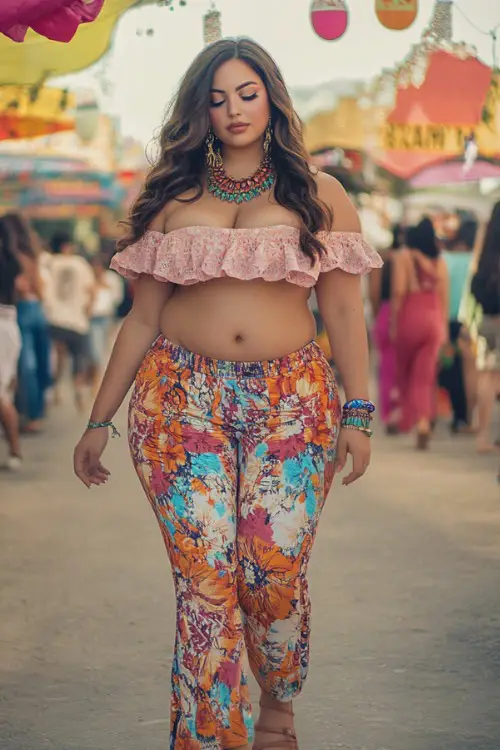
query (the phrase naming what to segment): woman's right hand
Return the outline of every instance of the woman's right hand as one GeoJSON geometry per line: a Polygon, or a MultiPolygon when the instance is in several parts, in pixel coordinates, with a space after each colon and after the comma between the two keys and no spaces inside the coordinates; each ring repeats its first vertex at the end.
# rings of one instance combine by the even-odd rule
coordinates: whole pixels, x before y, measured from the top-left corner
{"type": "Polygon", "coordinates": [[[110,475],[110,472],[102,465],[100,460],[108,441],[108,427],[105,427],[86,430],[77,445],[74,451],[74,471],[78,478],[89,488],[92,484],[99,485],[105,483],[110,475]]]}

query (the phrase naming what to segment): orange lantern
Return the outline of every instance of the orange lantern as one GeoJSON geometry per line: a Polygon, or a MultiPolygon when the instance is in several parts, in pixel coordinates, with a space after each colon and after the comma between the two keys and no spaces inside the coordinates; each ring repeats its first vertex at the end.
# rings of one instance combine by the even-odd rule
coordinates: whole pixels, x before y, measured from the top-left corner
{"type": "Polygon", "coordinates": [[[386,28],[392,30],[404,30],[410,27],[416,19],[418,12],[418,0],[375,0],[375,9],[378,20],[386,28]]]}
{"type": "Polygon", "coordinates": [[[349,20],[349,15],[347,6],[345,0],[312,0],[310,12],[311,24],[316,34],[322,39],[329,41],[337,40],[343,36],[347,29],[349,20]]]}

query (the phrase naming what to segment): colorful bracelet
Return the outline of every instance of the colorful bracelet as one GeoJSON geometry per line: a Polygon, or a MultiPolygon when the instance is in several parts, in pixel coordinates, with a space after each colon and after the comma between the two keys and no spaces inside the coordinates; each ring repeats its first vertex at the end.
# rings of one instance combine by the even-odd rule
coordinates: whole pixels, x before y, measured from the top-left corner
{"type": "Polygon", "coordinates": [[[106,427],[110,427],[112,431],[112,437],[121,437],[121,436],[115,425],[110,421],[103,422],[99,422],[89,421],[87,425],[87,429],[96,429],[106,427]]]}
{"type": "Polygon", "coordinates": [[[345,403],[342,410],[341,427],[344,428],[358,430],[370,438],[372,435],[371,425],[373,418],[373,413],[375,410],[375,405],[370,401],[362,399],[355,399],[345,403]]]}
{"type": "Polygon", "coordinates": [[[373,402],[368,400],[360,399],[354,399],[345,403],[343,407],[344,411],[356,410],[360,410],[365,411],[371,414],[375,412],[376,408],[373,402]]]}
{"type": "Polygon", "coordinates": [[[341,419],[341,427],[348,427],[352,429],[367,430],[371,430],[371,425],[372,419],[370,415],[366,413],[364,414],[356,413],[344,412],[341,419]]]}

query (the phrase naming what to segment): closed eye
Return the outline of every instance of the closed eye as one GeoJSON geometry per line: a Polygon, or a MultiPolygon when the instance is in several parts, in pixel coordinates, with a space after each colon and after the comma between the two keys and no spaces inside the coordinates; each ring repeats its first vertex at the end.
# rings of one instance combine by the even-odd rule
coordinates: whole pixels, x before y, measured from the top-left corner
{"type": "Polygon", "coordinates": [[[259,94],[255,93],[250,95],[240,97],[245,101],[250,101],[256,99],[258,95],[259,94]]]}
{"type": "Polygon", "coordinates": [[[216,108],[220,107],[224,104],[224,100],[217,102],[211,101],[210,104],[211,107],[216,108]]]}

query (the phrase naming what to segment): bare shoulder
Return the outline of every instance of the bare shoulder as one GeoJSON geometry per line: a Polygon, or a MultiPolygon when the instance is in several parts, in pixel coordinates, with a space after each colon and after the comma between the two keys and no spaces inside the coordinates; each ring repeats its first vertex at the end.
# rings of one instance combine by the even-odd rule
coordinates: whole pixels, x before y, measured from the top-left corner
{"type": "Polygon", "coordinates": [[[149,230],[165,233],[167,232],[167,228],[177,210],[181,209],[184,204],[194,201],[201,196],[199,196],[199,192],[196,188],[192,188],[168,201],[150,223],[149,230]]]}
{"type": "Polygon", "coordinates": [[[358,232],[362,231],[358,213],[354,205],[341,184],[336,178],[324,172],[318,171],[314,176],[318,189],[318,197],[333,210],[333,231],[358,232]]]}

